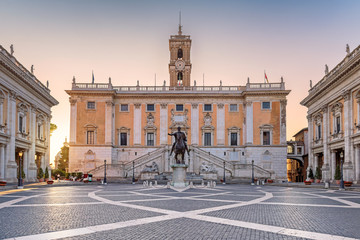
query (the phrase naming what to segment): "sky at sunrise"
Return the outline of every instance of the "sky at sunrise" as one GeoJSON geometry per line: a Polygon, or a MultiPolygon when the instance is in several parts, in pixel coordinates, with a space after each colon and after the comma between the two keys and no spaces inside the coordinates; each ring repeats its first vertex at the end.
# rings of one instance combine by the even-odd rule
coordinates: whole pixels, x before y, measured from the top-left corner
{"type": "Polygon", "coordinates": [[[205,86],[218,86],[221,79],[224,86],[245,85],[249,76],[251,82],[264,82],[264,69],[270,82],[279,82],[282,75],[287,88],[292,92],[288,95],[287,115],[287,137],[289,141],[296,132],[307,126],[306,109],[298,103],[308,95],[310,78],[315,85],[324,75],[325,63],[332,69],[346,56],[345,47],[348,43],[351,51],[360,44],[360,1],[354,0],[304,0],[300,1],[290,0],[213,1],[209,0],[186,1],[148,0],[117,1],[111,0],[0,0],[0,17],[1,23],[0,44],[9,51],[10,44],[14,45],[14,55],[28,70],[33,64],[36,77],[45,84],[49,79],[51,93],[60,103],[52,109],[52,120],[58,127],[51,137],[51,162],[60,149],[66,137],[69,138],[70,113],[69,97],[64,91],[70,89],[73,75],[79,83],[91,82],[92,70],[97,83],[106,82],[110,76],[114,86],[135,86],[138,79],[142,86],[151,86],[155,84],[154,75],[158,76],[156,85],[161,85],[165,79],[169,85],[168,65],[169,61],[168,37],[177,33],[180,9],[182,14],[183,34],[191,35],[192,43],[191,57],[192,65],[192,79],[200,84],[205,73],[205,86]]]}

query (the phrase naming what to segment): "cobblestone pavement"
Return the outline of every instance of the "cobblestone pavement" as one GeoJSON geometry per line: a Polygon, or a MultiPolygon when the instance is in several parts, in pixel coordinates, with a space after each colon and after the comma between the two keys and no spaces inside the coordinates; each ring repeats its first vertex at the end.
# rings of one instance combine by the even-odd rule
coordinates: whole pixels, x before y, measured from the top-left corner
{"type": "Polygon", "coordinates": [[[8,191],[0,192],[0,239],[147,239],[327,239],[360,239],[360,193],[356,192],[316,189],[289,188],[270,186],[219,185],[215,188],[208,188],[199,186],[181,191],[160,186],[145,188],[140,185],[109,184],[105,186],[99,185],[36,187],[19,191],[8,191]]]}

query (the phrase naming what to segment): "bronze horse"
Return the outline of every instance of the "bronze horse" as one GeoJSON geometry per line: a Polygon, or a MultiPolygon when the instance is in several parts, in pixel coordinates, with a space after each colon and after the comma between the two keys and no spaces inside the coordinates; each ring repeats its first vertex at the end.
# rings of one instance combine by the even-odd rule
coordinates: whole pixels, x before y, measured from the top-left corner
{"type": "Polygon", "coordinates": [[[167,135],[173,136],[175,137],[175,141],[173,145],[171,150],[170,155],[171,156],[174,151],[175,155],[175,159],[177,164],[185,164],[184,157],[185,153],[185,149],[188,153],[189,156],[189,151],[186,144],[187,140],[186,136],[183,132],[179,131],[182,129],[179,127],[178,128],[178,132],[173,133],[167,135]],[[178,158],[179,153],[181,156],[181,162],[178,158]]]}

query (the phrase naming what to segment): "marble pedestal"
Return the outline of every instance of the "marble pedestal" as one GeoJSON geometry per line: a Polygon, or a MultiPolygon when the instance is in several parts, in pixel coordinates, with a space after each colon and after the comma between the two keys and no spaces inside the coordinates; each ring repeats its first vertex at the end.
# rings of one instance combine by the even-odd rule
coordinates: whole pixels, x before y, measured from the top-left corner
{"type": "Polygon", "coordinates": [[[188,167],[188,165],[184,164],[175,164],[170,167],[173,169],[172,184],[172,186],[180,188],[186,187],[186,181],[185,183],[186,175],[186,170],[188,167]]]}

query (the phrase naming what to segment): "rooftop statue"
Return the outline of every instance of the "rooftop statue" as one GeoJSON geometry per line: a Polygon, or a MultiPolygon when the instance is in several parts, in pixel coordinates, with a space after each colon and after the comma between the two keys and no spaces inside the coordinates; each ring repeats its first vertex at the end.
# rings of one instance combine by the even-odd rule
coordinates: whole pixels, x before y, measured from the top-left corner
{"type": "Polygon", "coordinates": [[[329,72],[329,69],[327,64],[325,64],[325,74],[326,76],[329,72]]]}
{"type": "Polygon", "coordinates": [[[10,50],[11,56],[13,56],[14,50],[13,44],[10,45],[10,50]]]}
{"type": "Polygon", "coordinates": [[[350,49],[348,44],[346,44],[346,50],[348,56],[350,53],[350,49]]]}

